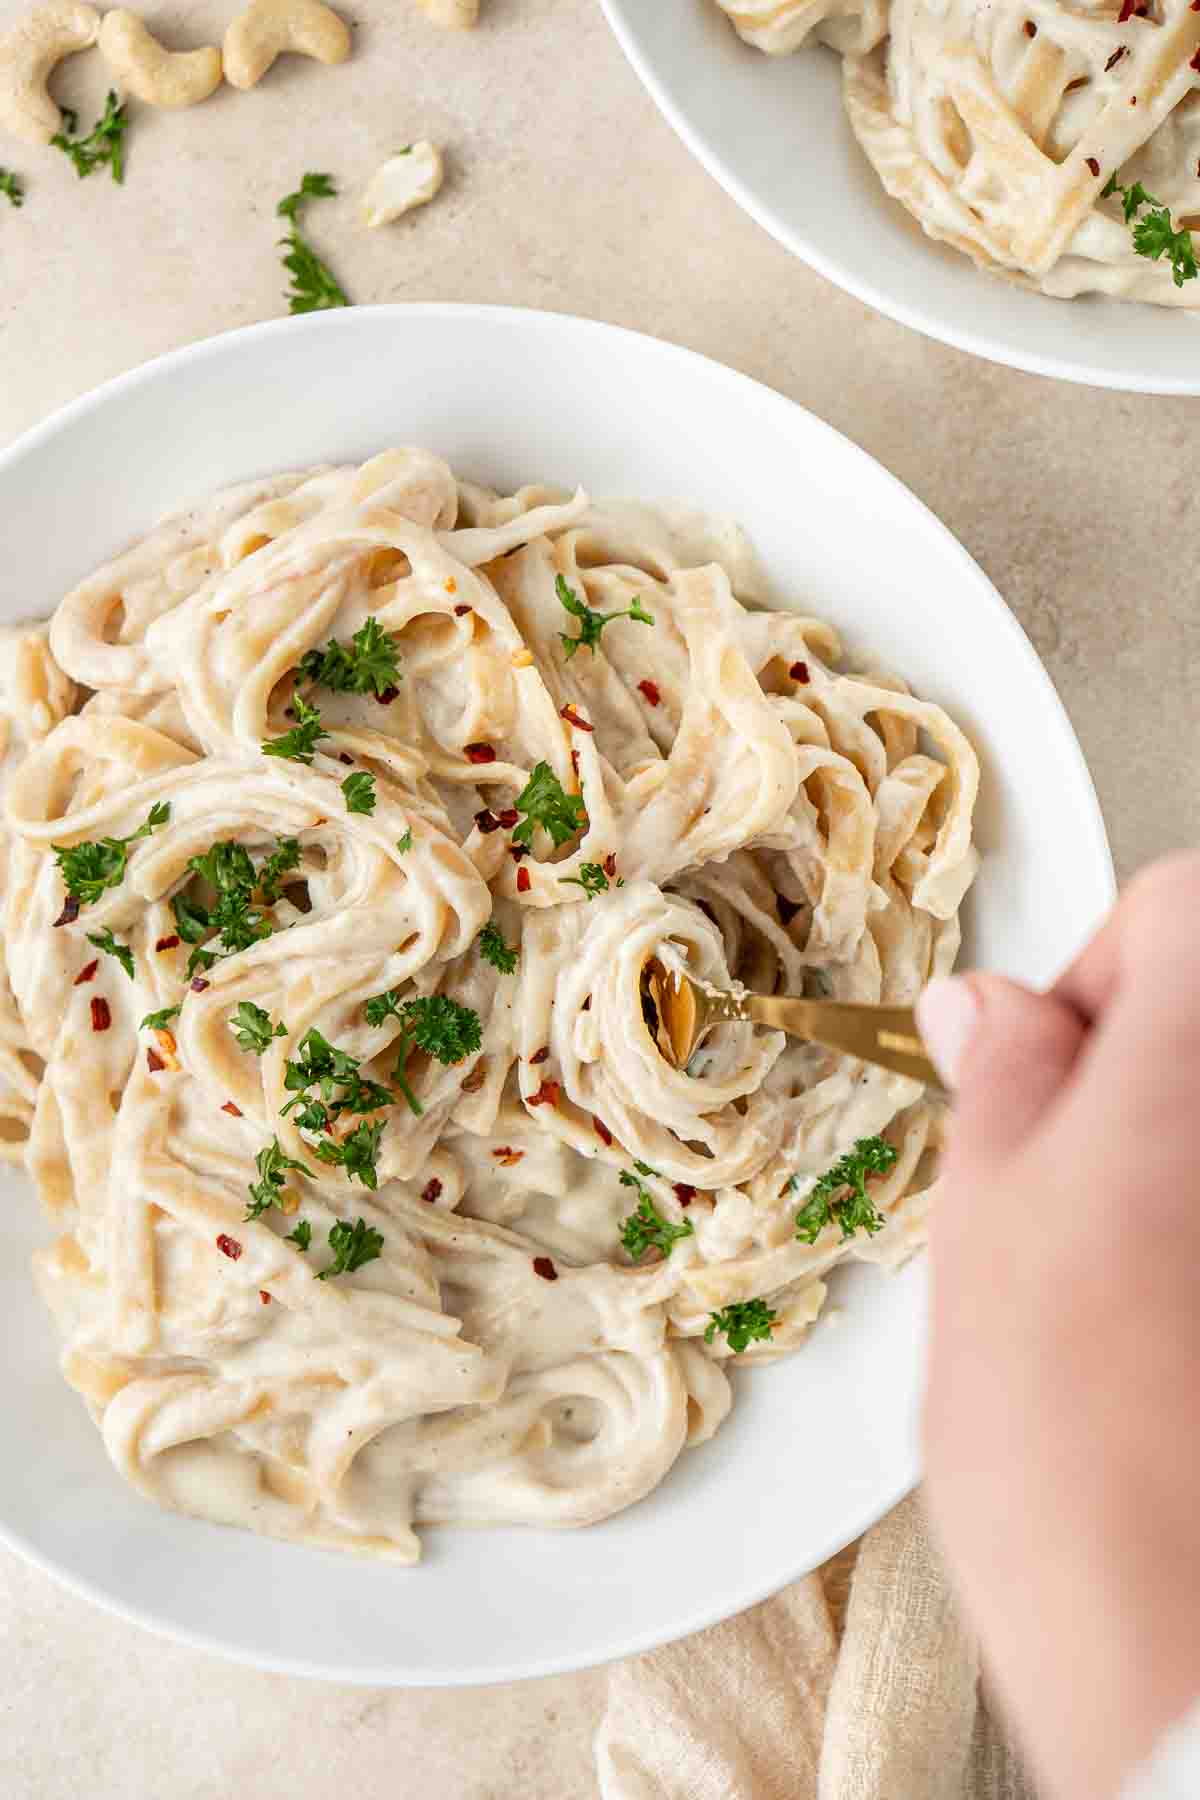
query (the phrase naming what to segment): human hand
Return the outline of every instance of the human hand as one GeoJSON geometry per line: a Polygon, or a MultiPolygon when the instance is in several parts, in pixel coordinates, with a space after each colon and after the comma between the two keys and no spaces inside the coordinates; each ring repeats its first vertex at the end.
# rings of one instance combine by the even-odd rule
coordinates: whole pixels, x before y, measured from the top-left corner
{"type": "Polygon", "coordinates": [[[1162,1733],[1200,1694],[1200,853],[1162,861],[1136,878],[1092,943],[1050,993],[1040,996],[997,976],[973,975],[932,983],[917,1008],[923,1034],[958,1099],[932,1228],[933,1330],[926,1417],[929,1505],[999,1691],[1055,1800],[1109,1800],[1162,1733]]]}

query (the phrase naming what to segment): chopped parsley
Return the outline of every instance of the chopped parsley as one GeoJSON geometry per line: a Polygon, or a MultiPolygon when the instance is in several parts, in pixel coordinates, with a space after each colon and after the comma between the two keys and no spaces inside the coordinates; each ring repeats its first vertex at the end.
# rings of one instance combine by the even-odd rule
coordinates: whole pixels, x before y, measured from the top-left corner
{"type": "Polygon", "coordinates": [[[581,864],[578,876],[561,877],[564,884],[581,886],[589,902],[609,889],[609,880],[601,864],[587,862],[581,864]]]}
{"type": "Polygon", "coordinates": [[[1185,282],[1196,278],[1199,273],[1192,234],[1187,228],[1174,229],[1170,211],[1137,181],[1127,187],[1117,182],[1115,172],[1102,192],[1101,198],[1121,194],[1125,222],[1132,226],[1133,247],[1138,255],[1156,261],[1165,255],[1170,262],[1174,284],[1181,288],[1185,282]],[[1142,214],[1142,207],[1152,209],[1142,214]]]}
{"type": "Polygon", "coordinates": [[[283,1193],[286,1170],[297,1170],[306,1174],[312,1173],[303,1163],[289,1157],[280,1146],[277,1138],[273,1137],[271,1143],[257,1154],[256,1159],[259,1181],[249,1184],[250,1204],[244,1217],[248,1221],[255,1219],[279,1203],[283,1193]]]}
{"type": "Polygon", "coordinates": [[[282,877],[299,866],[300,856],[300,842],[294,838],[278,839],[276,850],[267,857],[257,872],[257,881],[264,905],[273,905],[278,898],[282,877]]]}
{"type": "Polygon", "coordinates": [[[413,843],[413,835],[410,827],[396,843],[396,849],[401,854],[406,854],[412,849],[413,843]]]}
{"type": "Polygon", "coordinates": [[[369,815],[374,813],[377,800],[374,775],[365,771],[358,771],[347,777],[341,785],[348,813],[369,815]]]}
{"type": "Polygon", "coordinates": [[[285,1240],[295,1242],[303,1253],[310,1249],[312,1236],[312,1226],[308,1220],[301,1219],[297,1223],[294,1230],[286,1235],[285,1240]]]}
{"type": "Polygon", "coordinates": [[[378,698],[401,681],[396,642],[371,615],[346,646],[331,639],[324,650],[312,649],[304,656],[299,666],[301,676],[308,681],[321,684],[335,691],[363,694],[373,691],[378,698]]]}
{"type": "Polygon", "coordinates": [[[287,1027],[281,1022],[273,1025],[269,1013],[252,1002],[244,1001],[239,1003],[230,1021],[231,1028],[241,1049],[261,1056],[268,1048],[273,1039],[287,1037],[287,1027]]]}
{"type": "Polygon", "coordinates": [[[297,1045],[297,1057],[285,1062],[285,1089],[295,1096],[282,1109],[283,1116],[297,1108],[295,1122],[299,1128],[313,1132],[326,1132],[341,1113],[366,1113],[391,1104],[395,1097],[389,1089],[362,1076],[360,1059],[332,1045],[317,1028],[311,1027],[297,1045]],[[312,1098],[306,1090],[316,1086],[321,1099],[312,1098]]]}
{"type": "Polygon", "coordinates": [[[360,1216],[353,1225],[346,1221],[338,1221],[332,1226],[328,1235],[329,1245],[335,1256],[335,1262],[319,1274],[319,1279],[330,1279],[343,1273],[352,1272],[380,1256],[384,1241],[381,1233],[367,1226],[360,1216]]]}
{"type": "Polygon", "coordinates": [[[778,1315],[760,1297],[744,1302],[734,1302],[719,1310],[712,1312],[704,1334],[704,1341],[711,1344],[718,1332],[724,1334],[731,1352],[742,1353],[753,1340],[769,1340],[778,1315]]]}
{"type": "Polygon", "coordinates": [[[651,626],[655,623],[654,617],[641,608],[639,598],[635,597],[630,608],[624,611],[603,614],[588,607],[562,576],[558,574],[555,581],[555,591],[560,603],[568,613],[580,621],[579,636],[559,633],[567,659],[571,659],[581,647],[585,646],[594,652],[604,627],[613,620],[626,617],[651,626]]]}
{"type": "Polygon", "coordinates": [[[261,742],[262,754],[298,761],[311,766],[318,741],[330,735],[322,726],[320,710],[311,706],[298,694],[294,694],[292,703],[297,722],[294,728],[277,738],[261,742]]]}
{"type": "Polygon", "coordinates": [[[145,1015],[140,1022],[139,1029],[163,1030],[168,1029],[172,1021],[177,1017],[181,1010],[181,1005],[175,1005],[145,1015]]]}
{"type": "Polygon", "coordinates": [[[14,173],[0,166],[0,196],[6,197],[14,208],[21,208],[24,203],[24,188],[21,178],[14,173]]]}
{"type": "Polygon", "coordinates": [[[548,763],[539,760],[532,771],[529,780],[516,801],[516,809],[526,815],[512,831],[512,840],[532,846],[534,827],[540,826],[547,831],[556,847],[560,847],[588,824],[588,816],[581,796],[567,794],[548,763]]]}
{"type": "MultiPolygon", "coordinates": [[[[651,1248],[659,1249],[664,1258],[669,1256],[675,1243],[694,1234],[694,1227],[689,1219],[676,1226],[660,1214],[651,1195],[634,1174],[623,1170],[620,1175],[621,1184],[635,1189],[639,1195],[636,1209],[621,1222],[620,1235],[622,1246],[634,1261],[638,1260],[651,1248]]],[[[637,1164],[648,1173],[653,1173],[646,1165],[637,1164]]]]}
{"type": "Polygon", "coordinates": [[[321,1161],[342,1167],[348,1179],[357,1179],[368,1189],[375,1190],[378,1184],[377,1162],[384,1125],[382,1119],[369,1124],[365,1119],[340,1142],[330,1137],[322,1137],[315,1147],[315,1153],[321,1161]]]}
{"type": "Polygon", "coordinates": [[[483,928],[477,941],[481,956],[502,974],[510,974],[515,971],[518,960],[518,949],[507,946],[500,930],[494,921],[489,921],[483,928]]]}
{"type": "Polygon", "coordinates": [[[106,889],[120,885],[126,874],[129,846],[166,823],[170,815],[169,803],[158,803],[152,807],[142,826],[127,838],[106,837],[97,841],[85,841],[73,846],[52,845],[57,864],[69,894],[83,905],[95,903],[106,889]]]}
{"type": "MultiPolygon", "coordinates": [[[[822,1230],[831,1223],[839,1224],[844,1242],[861,1229],[870,1234],[878,1232],[885,1222],[865,1188],[867,1175],[888,1173],[898,1159],[896,1149],[881,1136],[859,1139],[851,1151],[839,1159],[812,1187],[795,1219],[795,1235],[803,1242],[814,1243],[822,1230]]],[[[801,1179],[793,1175],[787,1191],[794,1191],[801,1179]]]]}
{"type": "Polygon", "coordinates": [[[110,90],[107,95],[104,112],[91,133],[84,137],[78,136],[78,114],[70,108],[62,108],[63,128],[51,138],[50,143],[68,155],[81,179],[104,166],[109,166],[113,181],[119,185],[124,181],[124,136],[128,123],[125,105],[119,102],[115,91],[110,90]]]}
{"type": "Polygon", "coordinates": [[[277,205],[277,216],[287,220],[291,228],[281,243],[288,250],[282,261],[292,281],[287,295],[290,313],[297,314],[350,305],[348,297],[328,267],[316,253],[300,230],[299,217],[302,206],[311,199],[336,196],[337,191],[329,174],[309,172],[303,176],[299,189],[283,198],[277,205]]]}
{"type": "Polygon", "coordinates": [[[482,1041],[481,1021],[477,1012],[443,995],[424,996],[401,1002],[394,989],[367,999],[365,1010],[367,1022],[376,1027],[392,1015],[400,1021],[401,1031],[398,1041],[400,1055],[393,1077],[415,1115],[421,1116],[423,1109],[406,1078],[407,1060],[414,1046],[446,1066],[458,1063],[480,1048],[482,1041]]]}
{"type": "Polygon", "coordinates": [[[298,839],[279,839],[276,848],[257,870],[246,848],[234,840],[222,840],[189,861],[188,868],[215,890],[216,900],[211,908],[180,893],[171,902],[178,935],[193,948],[186,968],[189,979],[198,969],[211,969],[220,954],[234,954],[271,935],[274,927],[252,903],[257,890],[266,906],[276,903],[281,877],[298,866],[300,854],[298,839]],[[217,934],[209,941],[209,932],[217,934]]]}
{"type": "Polygon", "coordinates": [[[105,928],[102,932],[86,934],[88,941],[105,953],[117,959],[131,980],[135,978],[133,953],[129,946],[116,940],[110,928],[105,928]]]}

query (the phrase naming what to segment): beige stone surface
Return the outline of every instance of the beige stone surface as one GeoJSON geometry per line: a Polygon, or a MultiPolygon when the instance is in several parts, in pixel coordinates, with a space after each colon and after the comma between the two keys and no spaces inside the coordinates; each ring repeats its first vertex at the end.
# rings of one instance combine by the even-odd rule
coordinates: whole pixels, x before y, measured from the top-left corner
{"type": "MultiPolygon", "coordinates": [[[[1200,418],[1200,400],[1143,398],[1068,387],[973,361],[876,316],[805,269],[734,208],[662,122],[609,35],[595,0],[488,0],[476,34],[441,34],[409,0],[344,0],[356,54],[340,69],[289,58],[249,95],[226,89],[195,111],[156,115],[137,108],[123,190],[99,176],[81,184],[59,153],[0,143],[0,161],[26,176],[28,204],[18,213],[0,203],[0,445],[89,387],[166,349],[283,311],[274,204],[308,168],[333,171],[344,195],[313,210],[311,232],[357,301],[442,298],[524,304],[605,318],[683,343],[773,385],[841,428],[909,484],[977,556],[1025,624],[1066,702],[1097,781],[1122,874],[1164,849],[1200,838],[1197,681],[1200,631],[1193,562],[1200,543],[1192,427],[1200,418]],[[422,135],[446,147],[448,177],[441,197],[391,228],[366,235],[354,221],[356,194],[385,154],[422,135]]],[[[214,1800],[240,1793],[261,1799],[568,1800],[594,1793],[587,1746],[603,1683],[596,1674],[467,1693],[372,1692],[302,1683],[235,1668],[155,1640],[94,1610],[0,1553],[0,1762],[5,1792],[23,1800],[214,1800]]],[[[219,39],[233,0],[149,6],[145,17],[176,49],[219,39]]],[[[57,88],[91,122],[106,81],[95,56],[64,66],[57,88]]],[[[24,0],[0,0],[0,32],[25,11],[24,0]]]]}

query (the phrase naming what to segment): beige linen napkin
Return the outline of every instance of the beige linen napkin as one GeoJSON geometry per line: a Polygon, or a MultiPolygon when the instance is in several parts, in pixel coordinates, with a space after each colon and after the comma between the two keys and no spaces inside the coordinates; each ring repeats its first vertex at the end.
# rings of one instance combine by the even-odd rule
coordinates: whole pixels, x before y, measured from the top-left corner
{"type": "Polygon", "coordinates": [[[601,1800],[1033,1800],[1017,1761],[980,1697],[977,1654],[957,1615],[918,1500],[914,1495],[865,1536],[860,1546],[746,1614],[673,1645],[613,1667],[595,1749],[601,1800]]]}

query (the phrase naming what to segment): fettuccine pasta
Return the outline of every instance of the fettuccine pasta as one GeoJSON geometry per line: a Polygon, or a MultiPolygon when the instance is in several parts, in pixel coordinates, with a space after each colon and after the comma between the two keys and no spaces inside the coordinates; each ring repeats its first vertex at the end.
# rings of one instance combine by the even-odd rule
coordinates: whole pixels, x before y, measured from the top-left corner
{"type": "Polygon", "coordinates": [[[959,905],[974,873],[975,754],[951,719],[881,671],[845,672],[835,631],[800,614],[757,609],[763,582],[741,532],[700,515],[529,487],[508,498],[460,481],[432,454],[404,450],[240,487],[163,524],[66,596],[48,625],[11,633],[1,666],[7,753],[0,1145],[32,1174],[57,1234],[35,1271],[62,1335],[64,1376],[85,1400],[120,1474],[154,1502],[261,1532],[410,1563],[426,1523],[587,1525],[640,1499],[729,1412],[731,1361],[758,1362],[796,1349],[820,1311],[830,1270],[847,1256],[898,1263],[922,1241],[940,1120],[917,1083],[748,1025],[720,1027],[682,1071],[664,1059],[643,978],[652,964],[725,986],[905,1002],[956,957],[959,905]],[[875,1145],[865,1225],[812,1211],[830,1165],[868,1139],[875,1145]]]}
{"type": "Polygon", "coordinates": [[[718,0],[744,39],[770,54],[789,53],[814,34],[844,52],[844,98],[853,130],[888,193],[901,202],[930,236],[954,246],[990,272],[1060,298],[1092,292],[1180,307],[1200,307],[1200,287],[1190,229],[1200,214],[1200,16],[1188,0],[1157,0],[1151,7],[1124,0],[1029,0],[1023,4],[978,0],[788,0],[781,4],[718,0]]]}

